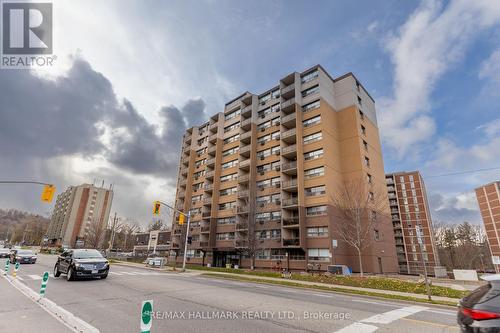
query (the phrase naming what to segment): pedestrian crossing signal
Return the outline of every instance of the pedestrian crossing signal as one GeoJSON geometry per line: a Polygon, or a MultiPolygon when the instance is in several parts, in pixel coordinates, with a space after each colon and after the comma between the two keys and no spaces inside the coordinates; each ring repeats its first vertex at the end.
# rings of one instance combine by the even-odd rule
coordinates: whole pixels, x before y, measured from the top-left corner
{"type": "Polygon", "coordinates": [[[184,214],[180,214],[179,219],[179,225],[183,225],[184,224],[184,220],[185,218],[184,214]]]}
{"type": "Polygon", "coordinates": [[[159,215],[160,213],[160,209],[161,205],[159,201],[155,201],[154,203],[153,212],[154,215],[159,215]]]}
{"type": "Polygon", "coordinates": [[[46,185],[45,184],[44,189],[41,195],[41,200],[44,202],[52,202],[54,195],[54,194],[56,190],[55,186],[51,185],[46,185]]]}

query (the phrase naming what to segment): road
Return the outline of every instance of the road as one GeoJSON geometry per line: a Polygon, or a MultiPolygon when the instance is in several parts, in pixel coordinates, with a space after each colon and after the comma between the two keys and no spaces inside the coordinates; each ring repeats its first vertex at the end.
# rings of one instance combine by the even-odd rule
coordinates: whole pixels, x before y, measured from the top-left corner
{"type": "MultiPolygon", "coordinates": [[[[141,301],[153,299],[155,315],[152,332],[233,332],[328,332],[357,333],[380,332],[458,332],[455,309],[395,301],[388,301],[365,297],[304,289],[209,278],[195,273],[162,273],[144,269],[113,265],[107,280],[66,281],[65,276],[49,279],[46,297],[103,332],[139,333],[141,301]]],[[[21,265],[18,275],[20,281],[38,292],[43,271],[52,271],[56,256],[40,255],[36,265],[21,265]]],[[[19,293],[19,297],[29,298],[19,293]]],[[[42,331],[50,332],[48,327],[42,331]]]]}

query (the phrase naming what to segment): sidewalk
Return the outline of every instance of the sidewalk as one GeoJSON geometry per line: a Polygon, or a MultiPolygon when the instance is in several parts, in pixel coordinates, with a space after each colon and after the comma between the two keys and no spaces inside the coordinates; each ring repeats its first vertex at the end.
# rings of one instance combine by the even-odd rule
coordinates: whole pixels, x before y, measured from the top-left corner
{"type": "Polygon", "coordinates": [[[0,277],[0,291],[1,296],[0,305],[0,332],[17,332],[22,333],[43,332],[62,333],[73,332],[69,328],[46,312],[37,304],[18,290],[13,287],[4,277],[0,277]]]}
{"type": "MultiPolygon", "coordinates": [[[[403,297],[408,297],[426,300],[428,295],[422,294],[417,294],[402,292],[386,290],[366,288],[350,286],[329,284],[325,283],[304,281],[298,280],[268,277],[258,276],[254,275],[238,274],[205,270],[200,270],[186,269],[186,272],[193,274],[196,273],[195,275],[201,275],[205,273],[215,274],[223,276],[228,276],[240,278],[244,278],[258,280],[264,282],[268,281],[271,282],[290,282],[299,285],[310,286],[318,286],[322,288],[327,288],[331,289],[340,288],[346,290],[360,291],[380,294],[381,297],[386,294],[395,295],[403,297]]],[[[162,269],[145,267],[144,264],[124,262],[112,263],[115,265],[120,265],[146,269],[171,273],[176,273],[167,269],[162,269]]],[[[439,296],[432,296],[432,299],[436,301],[458,303],[459,299],[439,296]]],[[[181,274],[186,274],[184,273],[178,272],[181,274]]]]}

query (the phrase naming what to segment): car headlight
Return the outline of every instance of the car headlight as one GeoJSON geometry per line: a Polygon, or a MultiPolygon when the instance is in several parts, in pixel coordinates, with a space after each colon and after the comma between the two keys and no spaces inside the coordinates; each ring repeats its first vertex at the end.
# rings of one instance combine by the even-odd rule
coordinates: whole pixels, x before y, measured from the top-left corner
{"type": "Polygon", "coordinates": [[[75,263],[75,267],[80,268],[84,266],[80,263],[75,263]]]}
{"type": "Polygon", "coordinates": [[[18,256],[16,256],[16,260],[21,260],[22,258],[18,256]]]}

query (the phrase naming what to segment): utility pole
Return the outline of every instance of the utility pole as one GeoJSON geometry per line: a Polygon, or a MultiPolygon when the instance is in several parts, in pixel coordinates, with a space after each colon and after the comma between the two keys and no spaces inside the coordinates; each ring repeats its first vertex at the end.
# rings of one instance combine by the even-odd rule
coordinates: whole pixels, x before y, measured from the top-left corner
{"type": "Polygon", "coordinates": [[[422,265],[423,265],[425,283],[426,287],[426,291],[428,296],[428,300],[431,301],[431,292],[429,284],[427,270],[423,254],[423,245],[424,247],[422,236],[422,232],[419,225],[417,224],[415,228],[416,228],[416,232],[417,238],[419,245],[420,252],[422,265]]]}
{"type": "Polygon", "coordinates": [[[189,235],[190,223],[190,211],[188,211],[187,218],[187,225],[185,242],[184,251],[183,261],[183,265],[182,270],[185,271],[186,262],[187,254],[188,239],[189,235]]]}
{"type": "Polygon", "coordinates": [[[111,251],[114,243],[115,234],[115,230],[117,219],[117,213],[115,212],[113,220],[113,222],[111,230],[110,243],[109,241],[108,256],[111,251]]]}

